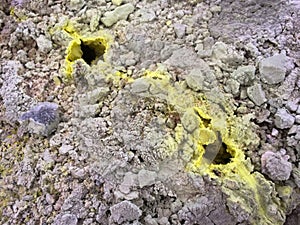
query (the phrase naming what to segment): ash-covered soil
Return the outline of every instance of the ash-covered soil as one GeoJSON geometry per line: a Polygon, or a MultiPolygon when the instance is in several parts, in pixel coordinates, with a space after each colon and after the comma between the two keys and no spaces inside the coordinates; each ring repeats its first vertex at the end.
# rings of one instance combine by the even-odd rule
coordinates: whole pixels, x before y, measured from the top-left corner
{"type": "Polygon", "coordinates": [[[300,222],[300,52],[300,0],[236,0],[146,0],[142,1],[132,0],[0,0],[0,223],[5,224],[33,224],[78,225],[82,224],[187,225],[279,224],[296,225],[300,222]]]}

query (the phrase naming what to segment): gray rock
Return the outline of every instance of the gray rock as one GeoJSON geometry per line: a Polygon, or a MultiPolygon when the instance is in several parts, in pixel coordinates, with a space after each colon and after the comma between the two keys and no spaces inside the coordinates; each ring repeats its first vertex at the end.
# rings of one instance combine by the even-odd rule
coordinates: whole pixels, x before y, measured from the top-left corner
{"type": "Polygon", "coordinates": [[[77,217],[75,215],[71,214],[66,214],[62,215],[58,215],[55,219],[53,225],[67,225],[65,224],[72,225],[77,225],[78,221],[77,217]]]}
{"type": "Polygon", "coordinates": [[[71,173],[73,177],[80,179],[84,179],[86,175],[86,173],[85,169],[81,168],[71,168],[71,173]]]}
{"type": "Polygon", "coordinates": [[[40,135],[47,136],[51,134],[57,127],[60,120],[59,113],[59,108],[57,104],[56,103],[46,102],[42,102],[37,105],[26,112],[20,117],[20,121],[28,121],[28,131],[32,133],[35,133],[40,135]]]}
{"type": "Polygon", "coordinates": [[[116,223],[118,224],[122,224],[124,222],[129,222],[137,220],[142,215],[142,211],[134,204],[126,200],[124,201],[123,201],[110,207],[111,215],[110,219],[116,223]]]}
{"type": "Polygon", "coordinates": [[[159,225],[170,225],[170,222],[169,222],[167,217],[163,217],[159,219],[158,222],[159,225]]]}
{"type": "Polygon", "coordinates": [[[268,151],[263,154],[261,158],[262,172],[267,175],[273,180],[278,180],[280,181],[289,179],[290,175],[292,171],[292,165],[289,161],[288,163],[289,156],[284,155],[285,152],[279,152],[275,153],[270,151],[268,151]]]}
{"type": "Polygon", "coordinates": [[[77,117],[84,118],[94,117],[99,113],[101,108],[101,104],[85,105],[83,105],[79,104],[77,110],[76,108],[76,112],[73,114],[77,117]]]}
{"type": "Polygon", "coordinates": [[[294,125],[289,129],[288,134],[288,135],[295,134],[299,133],[300,131],[300,126],[294,125]]]}
{"type": "MultiPolygon", "coordinates": [[[[285,79],[278,88],[274,88],[274,89],[273,93],[278,96],[281,96],[281,98],[286,100],[290,99],[290,98],[296,87],[296,84],[299,76],[300,70],[300,68],[297,68],[297,67],[291,71],[285,78],[285,79]]],[[[300,78],[299,80],[298,83],[300,80],[300,78]]],[[[272,90],[271,88],[270,90],[272,90]]]]}
{"type": "Polygon", "coordinates": [[[123,1],[124,0],[112,0],[112,3],[117,6],[121,5],[123,1]]]}
{"type": "Polygon", "coordinates": [[[112,11],[110,12],[106,12],[102,18],[101,19],[102,23],[106,26],[109,27],[116,23],[117,22],[121,20],[126,20],[130,13],[131,14],[134,10],[135,9],[134,6],[130,3],[128,3],[118,7],[112,11]]]}
{"type": "Polygon", "coordinates": [[[133,93],[140,93],[149,91],[150,85],[151,85],[149,81],[147,79],[143,78],[139,78],[137,79],[132,83],[131,88],[133,93]]]}
{"type": "Polygon", "coordinates": [[[79,10],[84,6],[85,2],[84,0],[70,0],[70,3],[68,4],[70,9],[73,10],[79,10]]]}
{"type": "Polygon", "coordinates": [[[296,115],[295,118],[295,123],[300,124],[300,115],[296,115]]]}
{"type": "Polygon", "coordinates": [[[280,129],[284,129],[292,127],[295,121],[295,118],[289,113],[288,113],[286,109],[280,108],[282,109],[278,109],[274,117],[274,122],[276,127],[280,129]]]}
{"type": "Polygon", "coordinates": [[[2,99],[2,103],[5,108],[5,118],[10,122],[15,122],[19,120],[19,118],[23,111],[27,110],[34,102],[34,99],[27,95],[22,90],[18,85],[23,81],[22,77],[18,75],[22,68],[23,68],[22,64],[18,61],[6,61],[1,65],[2,67],[0,74],[1,87],[0,88],[0,94],[2,99]]]}
{"type": "Polygon", "coordinates": [[[293,171],[292,173],[295,180],[295,182],[298,188],[300,188],[300,170],[298,166],[298,168],[296,167],[293,171]]]}
{"type": "Polygon", "coordinates": [[[233,78],[238,81],[241,85],[250,85],[253,80],[254,80],[255,76],[255,70],[256,70],[255,66],[249,65],[247,66],[241,66],[236,69],[232,74],[232,78],[233,78]]]}
{"type": "Polygon", "coordinates": [[[240,91],[239,92],[240,87],[240,83],[237,81],[233,79],[228,79],[226,82],[226,86],[224,88],[227,92],[231,93],[235,96],[239,95],[240,91]]]}
{"type": "Polygon", "coordinates": [[[28,69],[35,69],[35,63],[32,61],[28,61],[30,62],[25,63],[25,67],[28,69]]]}
{"type": "Polygon", "coordinates": [[[156,17],[155,11],[152,9],[141,9],[140,11],[139,9],[139,13],[141,16],[141,21],[144,22],[149,22],[153,21],[156,17]]]}
{"type": "Polygon", "coordinates": [[[38,48],[40,51],[46,54],[47,53],[53,48],[51,40],[50,40],[43,35],[40,35],[36,40],[38,48]]]}
{"type": "Polygon", "coordinates": [[[285,79],[286,69],[285,65],[287,61],[287,57],[283,54],[279,54],[268,58],[263,59],[260,63],[259,67],[260,75],[262,81],[268,84],[276,84],[281,82],[285,79]]]}
{"type": "Polygon", "coordinates": [[[226,44],[222,42],[216,42],[212,47],[212,57],[213,61],[217,62],[222,67],[227,69],[227,67],[228,66],[236,66],[241,65],[245,57],[232,46],[226,44]],[[221,64],[224,63],[227,65],[227,66],[226,66],[221,64]]]}
{"type": "Polygon", "coordinates": [[[181,121],[183,126],[189,133],[193,133],[198,127],[199,129],[199,122],[200,124],[199,118],[193,110],[188,109],[184,114],[182,117],[181,121]]]}
{"type": "Polygon", "coordinates": [[[190,48],[179,48],[181,49],[174,50],[171,56],[168,60],[165,61],[165,64],[168,65],[181,68],[183,69],[196,68],[200,68],[204,70],[209,70],[209,67],[205,61],[199,58],[194,50],[190,48]]]}
{"type": "Polygon", "coordinates": [[[67,153],[74,149],[75,148],[71,145],[66,144],[62,144],[62,145],[59,149],[59,154],[63,154],[62,155],[67,153]]]}
{"type": "Polygon", "coordinates": [[[180,38],[184,37],[186,30],[186,25],[179,23],[175,23],[174,26],[174,30],[177,37],[180,38]]]}
{"type": "Polygon", "coordinates": [[[102,14],[101,15],[101,10],[95,9],[90,9],[86,11],[86,17],[88,21],[89,19],[90,29],[91,31],[95,31],[97,28],[97,27],[99,24],[100,19],[102,14]]]}
{"type": "Polygon", "coordinates": [[[267,100],[265,96],[265,94],[262,88],[261,84],[255,84],[252,86],[247,88],[247,94],[249,98],[255,105],[259,106],[266,102],[267,100]]]}
{"type": "Polygon", "coordinates": [[[145,223],[145,225],[158,225],[157,221],[153,218],[152,219],[151,215],[147,215],[144,219],[145,223]]]}
{"type": "Polygon", "coordinates": [[[139,171],[138,175],[138,179],[140,188],[142,188],[146,186],[150,186],[150,185],[154,184],[157,176],[156,172],[151,171],[142,169],[142,170],[139,171]]]}
{"type": "Polygon", "coordinates": [[[294,101],[288,101],[285,106],[286,106],[287,109],[291,112],[295,112],[298,108],[299,104],[298,104],[294,101]]]}
{"type": "Polygon", "coordinates": [[[178,213],[179,220],[182,220],[187,222],[184,224],[203,224],[207,225],[220,224],[225,224],[227,225],[232,224],[236,224],[236,222],[234,218],[228,212],[223,205],[224,204],[219,202],[217,203],[216,204],[215,200],[209,199],[209,193],[208,196],[202,196],[197,198],[196,201],[190,201],[186,203],[178,213]]]}
{"type": "Polygon", "coordinates": [[[125,194],[129,194],[131,190],[131,187],[136,186],[138,182],[137,183],[138,178],[137,175],[131,172],[127,172],[124,177],[123,181],[119,187],[120,191],[125,194]]]}
{"type": "Polygon", "coordinates": [[[225,58],[226,58],[228,53],[227,54],[228,47],[225,43],[221,42],[216,42],[212,48],[212,57],[215,59],[221,59],[221,60],[225,58]]]}
{"type": "Polygon", "coordinates": [[[214,74],[209,70],[204,70],[200,68],[195,68],[197,69],[192,69],[191,71],[186,78],[187,85],[192,89],[195,91],[209,91],[215,84],[216,86],[216,78],[214,74]]]}

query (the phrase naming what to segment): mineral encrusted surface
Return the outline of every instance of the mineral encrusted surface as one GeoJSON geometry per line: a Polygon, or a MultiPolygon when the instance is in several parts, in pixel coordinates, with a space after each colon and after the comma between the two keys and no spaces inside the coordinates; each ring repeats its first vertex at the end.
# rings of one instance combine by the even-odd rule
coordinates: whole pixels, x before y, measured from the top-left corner
{"type": "Polygon", "coordinates": [[[298,225],[300,201],[300,92],[299,54],[300,6],[297,1],[228,1],[184,1],[162,0],[143,1],[107,0],[92,1],[74,0],[50,1],[3,0],[0,7],[0,224],[75,224],[191,225],[195,224],[220,225],[247,224],[298,225]]]}

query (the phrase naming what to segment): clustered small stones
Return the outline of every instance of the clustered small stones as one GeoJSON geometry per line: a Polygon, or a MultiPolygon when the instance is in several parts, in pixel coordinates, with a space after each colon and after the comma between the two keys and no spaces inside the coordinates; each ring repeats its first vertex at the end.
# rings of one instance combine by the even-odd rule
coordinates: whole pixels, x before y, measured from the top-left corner
{"type": "MultiPolygon", "coordinates": [[[[99,72],[90,70],[80,59],[76,64],[74,83],[68,85],[60,83],[63,76],[59,70],[62,66],[65,48],[71,39],[62,32],[50,29],[70,18],[79,23],[78,28],[86,32],[94,32],[100,29],[108,29],[117,36],[111,51],[112,66],[137,78],[142,68],[156,69],[158,63],[163,63],[175,80],[185,81],[187,86],[194,91],[207,93],[218,85],[232,100],[235,114],[241,115],[253,112],[257,114],[255,121],[259,126],[258,131],[261,135],[261,150],[251,149],[246,152],[257,168],[274,183],[283,183],[293,188],[300,187],[299,157],[300,147],[300,95],[299,60],[297,56],[299,49],[299,11],[292,3],[289,7],[284,1],[274,0],[267,11],[261,4],[247,5],[238,1],[178,1],[160,0],[148,1],[102,0],[91,3],[81,0],[59,1],[5,1],[0,7],[0,47],[1,57],[0,92],[2,108],[0,122],[6,126],[20,123],[24,130],[16,135],[14,128],[4,129],[0,128],[1,140],[4,144],[0,148],[0,184],[5,190],[0,195],[0,222],[4,224],[35,224],[39,222],[59,225],[68,224],[144,224],[148,225],[191,224],[227,224],[248,223],[248,213],[234,205],[229,204],[221,190],[204,179],[176,171],[177,161],[172,161],[163,166],[155,160],[165,157],[159,153],[150,154],[165,134],[155,126],[163,127],[160,120],[153,119],[155,106],[145,101],[129,96],[129,92],[138,93],[148,89],[136,81],[131,90],[120,90],[111,86],[105,77],[93,76],[99,72]],[[90,155],[104,159],[98,164],[91,164],[89,160],[90,155]],[[15,5],[14,12],[9,15],[8,8],[15,5]],[[142,164],[148,164],[153,168],[143,168],[142,164]],[[263,23],[259,22],[266,15],[268,19],[263,23]],[[158,132],[155,137],[151,136],[151,131],[158,132]],[[231,11],[237,9],[239,17],[231,11]],[[145,139],[136,141],[142,134],[145,139]],[[245,26],[239,21],[249,21],[245,26]],[[56,88],[53,79],[60,84],[56,88]],[[132,103],[132,108],[128,110],[127,105],[132,103]],[[166,171],[167,177],[158,168],[166,171]],[[23,140],[25,145],[20,144],[18,140],[23,140]],[[10,196],[3,201],[2,196],[10,196]],[[249,16],[249,10],[255,12],[249,16]]],[[[293,201],[295,209],[300,202],[282,198],[286,201],[293,201]]]]}

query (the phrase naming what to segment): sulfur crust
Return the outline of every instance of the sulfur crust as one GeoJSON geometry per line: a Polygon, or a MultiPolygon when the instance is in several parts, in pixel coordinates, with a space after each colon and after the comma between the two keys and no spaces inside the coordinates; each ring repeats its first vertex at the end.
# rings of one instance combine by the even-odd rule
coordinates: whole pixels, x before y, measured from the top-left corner
{"type": "Polygon", "coordinates": [[[101,47],[102,48],[104,47],[103,51],[104,51],[103,57],[105,62],[106,60],[107,62],[106,55],[106,54],[109,50],[112,43],[112,36],[107,33],[103,31],[99,31],[92,34],[81,35],[75,28],[73,24],[69,21],[68,21],[60,28],[64,31],[73,39],[69,44],[66,50],[65,65],[65,73],[67,77],[68,78],[72,78],[73,68],[73,66],[76,60],[81,58],[83,53],[82,52],[80,46],[81,42],[83,42],[90,45],[97,51],[102,51],[101,47]],[[101,43],[101,46],[100,44],[96,43],[101,43]]]}
{"type": "MultiPolygon", "coordinates": [[[[187,135],[190,141],[194,143],[193,155],[190,160],[186,165],[186,170],[201,175],[207,175],[216,180],[221,184],[226,182],[226,179],[233,180],[248,190],[246,196],[240,196],[236,194],[229,189],[223,187],[223,191],[228,194],[231,201],[245,203],[241,205],[245,211],[257,216],[253,219],[253,223],[266,224],[280,224],[276,218],[269,214],[268,209],[268,204],[270,204],[270,197],[264,194],[265,189],[260,186],[261,182],[258,178],[263,179],[263,176],[257,172],[253,173],[253,167],[249,161],[245,159],[243,148],[250,140],[255,141],[256,137],[254,133],[250,131],[250,122],[251,116],[245,117],[242,121],[238,118],[223,111],[215,107],[202,96],[195,96],[194,92],[184,92],[184,86],[174,87],[170,82],[169,76],[165,73],[146,71],[145,76],[153,85],[164,86],[168,95],[167,99],[169,104],[173,105],[181,116],[188,110],[192,111],[198,116],[199,130],[187,135]],[[232,157],[229,163],[225,164],[215,164],[203,157],[205,150],[204,146],[216,141],[216,132],[220,132],[222,138],[222,142],[227,146],[227,151],[232,157]],[[250,196],[255,205],[251,205],[246,199],[250,196]],[[220,175],[216,175],[215,171],[219,171],[220,175]],[[185,99],[185,103],[182,103],[182,99],[185,99]],[[214,109],[214,111],[209,110],[214,109]]],[[[186,133],[182,125],[178,125],[175,130],[175,139],[178,144],[186,137],[186,133]]],[[[268,191],[272,190],[272,184],[266,181],[268,191]]],[[[177,151],[173,144],[168,144],[172,147],[172,151],[177,151]]],[[[223,106],[227,106],[226,101],[223,106]]],[[[230,113],[230,109],[225,111],[230,113]]],[[[170,139],[168,143],[172,142],[170,139]]],[[[281,210],[280,206],[277,207],[281,210]]]]}

